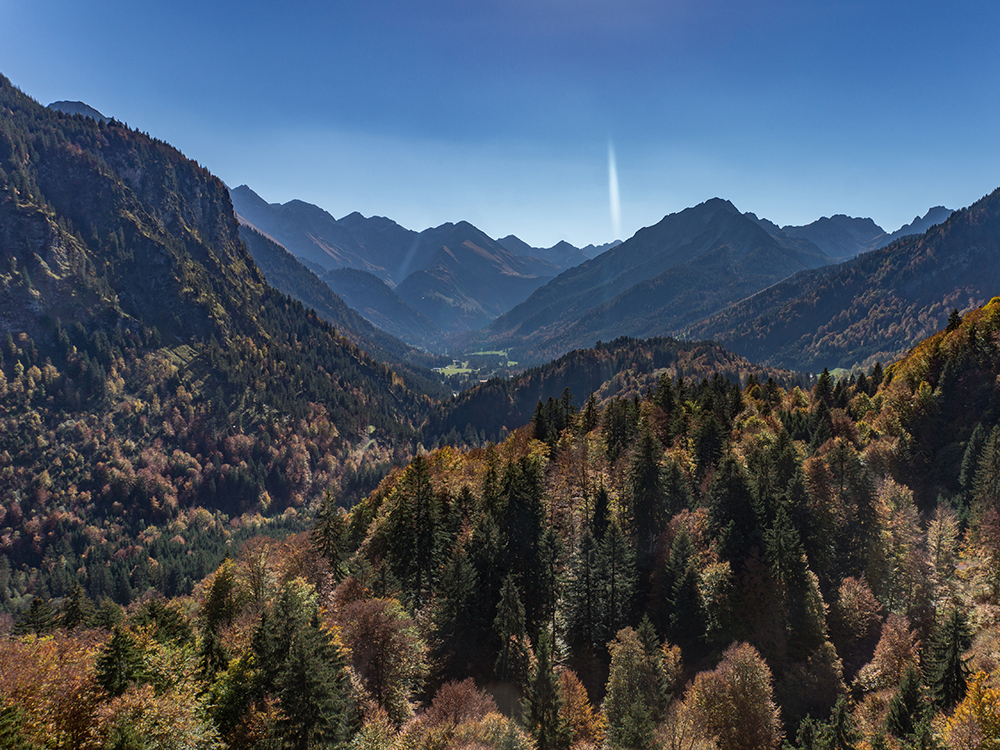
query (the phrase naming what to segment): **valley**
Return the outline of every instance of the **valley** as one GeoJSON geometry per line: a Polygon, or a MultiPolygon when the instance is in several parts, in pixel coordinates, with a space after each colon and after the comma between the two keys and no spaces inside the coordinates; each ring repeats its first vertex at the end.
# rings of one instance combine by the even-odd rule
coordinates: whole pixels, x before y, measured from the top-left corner
{"type": "Polygon", "coordinates": [[[172,146],[80,104],[44,107],[0,76],[0,748],[517,748],[521,750],[990,747],[998,734],[1000,598],[1000,191],[954,212],[939,207],[892,233],[869,219],[835,216],[784,228],[715,197],[607,245],[532,247],[511,234],[497,241],[463,219],[416,232],[382,216],[334,215],[302,200],[270,205],[245,185],[233,189],[172,146]]]}

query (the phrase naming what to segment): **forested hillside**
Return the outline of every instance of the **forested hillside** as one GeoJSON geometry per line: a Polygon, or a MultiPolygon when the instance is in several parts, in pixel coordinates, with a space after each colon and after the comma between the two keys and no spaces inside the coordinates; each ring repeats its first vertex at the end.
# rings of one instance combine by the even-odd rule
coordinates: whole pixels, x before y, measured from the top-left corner
{"type": "Polygon", "coordinates": [[[728,750],[775,748],[986,748],[1000,740],[998,483],[1000,479],[1000,299],[951,323],[899,363],[835,381],[825,372],[810,390],[751,377],[742,387],[721,377],[698,380],[665,375],[643,396],[552,410],[542,403],[533,420],[499,445],[465,451],[442,447],[396,469],[347,515],[328,497],[309,536],[249,540],[188,596],[168,602],[153,595],[123,611],[107,601],[98,607],[78,590],[51,602],[38,595],[2,645],[3,731],[11,743],[152,746],[166,736],[187,747],[353,747],[678,748],[728,750]]]}
{"type": "Polygon", "coordinates": [[[540,403],[568,401],[577,409],[590,399],[602,405],[610,399],[640,397],[654,388],[663,374],[696,382],[718,376],[733,382],[744,382],[752,376],[762,381],[771,378],[783,385],[808,384],[808,377],[772,368],[760,367],[728,352],[713,342],[683,342],[668,338],[636,339],[623,337],[607,343],[598,342],[593,348],[571,352],[548,364],[529,369],[512,378],[495,378],[458,394],[432,414],[425,431],[428,437],[442,437],[450,444],[468,443],[472,435],[481,434],[494,441],[529,421],[540,403]]]}
{"type": "Polygon", "coordinates": [[[220,181],[167,145],[123,126],[46,110],[0,78],[0,492],[4,501],[0,521],[0,596],[8,610],[21,610],[26,595],[63,597],[76,580],[92,598],[111,597],[123,605],[153,586],[170,595],[185,592],[221,559],[226,539],[246,524],[286,524],[332,488],[347,502],[375,484],[390,465],[410,455],[431,399],[409,389],[393,371],[363,352],[313,313],[268,285],[241,241],[227,191],[220,181]]]}

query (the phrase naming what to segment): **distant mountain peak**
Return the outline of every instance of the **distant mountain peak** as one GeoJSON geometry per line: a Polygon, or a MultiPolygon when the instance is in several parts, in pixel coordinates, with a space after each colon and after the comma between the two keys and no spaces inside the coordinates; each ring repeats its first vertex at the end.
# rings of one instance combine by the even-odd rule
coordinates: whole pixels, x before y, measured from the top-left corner
{"type": "Polygon", "coordinates": [[[95,121],[107,123],[110,119],[94,108],[81,101],[57,101],[48,105],[48,108],[67,114],[77,114],[94,119],[95,121]]]}

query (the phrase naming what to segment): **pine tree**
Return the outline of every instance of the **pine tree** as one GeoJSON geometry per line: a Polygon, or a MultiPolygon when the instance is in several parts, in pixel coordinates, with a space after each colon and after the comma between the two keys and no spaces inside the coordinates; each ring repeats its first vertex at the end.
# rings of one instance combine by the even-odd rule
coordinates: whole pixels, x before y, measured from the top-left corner
{"type": "Polygon", "coordinates": [[[526,727],[531,733],[535,741],[537,750],[563,750],[569,747],[571,738],[571,730],[563,715],[563,701],[558,678],[553,667],[551,640],[547,632],[543,631],[540,635],[537,648],[535,669],[529,678],[523,709],[526,716],[526,727]]]}

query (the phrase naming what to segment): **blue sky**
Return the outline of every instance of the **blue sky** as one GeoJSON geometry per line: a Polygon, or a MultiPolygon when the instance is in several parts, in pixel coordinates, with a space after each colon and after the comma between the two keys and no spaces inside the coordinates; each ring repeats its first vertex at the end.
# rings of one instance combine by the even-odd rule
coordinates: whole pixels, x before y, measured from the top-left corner
{"type": "Polygon", "coordinates": [[[603,243],[616,236],[609,181],[609,151],[614,147],[622,238],[668,214],[717,195],[780,224],[802,224],[832,213],[869,216],[890,232],[933,205],[964,207],[1000,185],[997,127],[1000,120],[1000,4],[993,2],[809,2],[805,0],[479,0],[291,2],[0,0],[0,71],[38,101],[80,100],[176,146],[233,186],[246,183],[270,202],[307,199],[339,217],[351,212],[385,215],[415,229],[466,219],[496,238],[512,232],[534,245],[603,243]]]}

